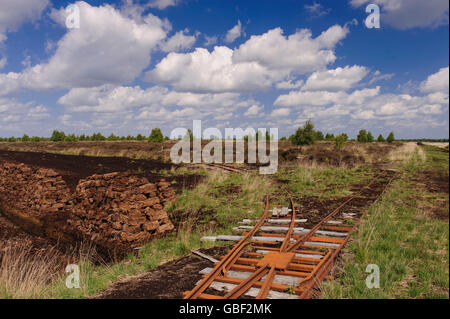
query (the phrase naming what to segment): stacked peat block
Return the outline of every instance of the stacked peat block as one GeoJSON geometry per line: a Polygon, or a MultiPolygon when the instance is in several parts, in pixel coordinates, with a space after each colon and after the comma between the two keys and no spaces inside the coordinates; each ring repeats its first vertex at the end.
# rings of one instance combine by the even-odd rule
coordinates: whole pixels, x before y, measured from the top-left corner
{"type": "Polygon", "coordinates": [[[71,210],[73,205],[70,191],[65,182],[59,174],[52,169],[34,168],[22,164],[6,163],[0,163],[0,200],[3,205],[13,205],[16,210],[20,210],[24,215],[34,216],[38,218],[45,215],[71,210]]]}
{"type": "MultiPolygon", "coordinates": [[[[146,178],[134,176],[124,173],[110,173],[103,175],[94,175],[79,181],[75,194],[75,205],[72,219],[68,222],[95,242],[99,241],[109,246],[116,244],[125,244],[129,246],[135,246],[147,241],[154,237],[159,236],[174,228],[162,204],[166,199],[163,194],[159,193],[158,186],[149,182],[146,178]]],[[[161,182],[168,195],[173,196],[165,182],[161,182]]]]}
{"type": "Polygon", "coordinates": [[[170,202],[174,202],[176,199],[176,195],[174,190],[170,188],[171,184],[163,179],[161,179],[156,185],[158,190],[159,198],[162,204],[163,203],[170,202]]]}
{"type": "Polygon", "coordinates": [[[170,183],[163,180],[155,184],[149,182],[146,178],[134,176],[126,173],[111,173],[103,175],[94,175],[79,181],[74,193],[72,193],[60,175],[52,169],[35,168],[21,164],[0,162],[0,209],[8,216],[21,222],[21,226],[34,233],[36,229],[42,228],[40,234],[46,235],[55,239],[71,238],[88,239],[98,244],[109,248],[122,247],[134,247],[174,229],[174,227],[163,207],[164,203],[175,200],[175,193],[170,187],[170,183]]]}

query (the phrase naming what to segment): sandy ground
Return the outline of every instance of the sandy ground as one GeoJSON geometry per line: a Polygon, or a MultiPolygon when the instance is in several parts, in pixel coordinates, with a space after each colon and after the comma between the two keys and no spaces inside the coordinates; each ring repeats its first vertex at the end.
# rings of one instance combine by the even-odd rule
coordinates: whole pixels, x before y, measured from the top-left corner
{"type": "Polygon", "coordinates": [[[423,142],[423,144],[428,145],[437,146],[435,147],[445,148],[449,146],[449,142],[423,142]]]}

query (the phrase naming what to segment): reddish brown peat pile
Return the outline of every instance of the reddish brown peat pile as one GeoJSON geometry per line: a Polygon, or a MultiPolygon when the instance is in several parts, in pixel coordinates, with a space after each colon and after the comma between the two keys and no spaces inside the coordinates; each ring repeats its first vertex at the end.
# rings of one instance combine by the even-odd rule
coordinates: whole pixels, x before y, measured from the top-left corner
{"type": "Polygon", "coordinates": [[[67,212],[71,210],[73,206],[73,202],[72,195],[67,187],[65,182],[54,170],[41,168],[35,168],[22,164],[0,163],[0,209],[8,218],[28,231],[36,235],[54,237],[54,232],[60,232],[59,238],[66,239],[70,239],[67,235],[65,219],[67,218],[67,212]]]}
{"type": "Polygon", "coordinates": [[[50,169],[38,168],[21,164],[2,162],[0,166],[0,210],[9,218],[26,230],[34,234],[57,240],[69,241],[87,239],[105,248],[129,248],[134,247],[172,230],[173,226],[163,206],[164,202],[175,200],[175,193],[170,187],[170,183],[163,180],[154,184],[149,182],[146,178],[134,176],[126,173],[112,173],[101,175],[95,175],[79,181],[75,192],[71,192],[57,171],[50,169]]]}
{"type": "Polygon", "coordinates": [[[115,243],[125,243],[132,246],[149,240],[155,236],[159,236],[174,229],[174,227],[162,205],[167,201],[174,200],[176,194],[169,188],[170,183],[163,181],[154,184],[149,182],[146,178],[134,176],[124,173],[115,172],[103,175],[95,175],[79,181],[75,194],[75,205],[72,216],[68,223],[89,237],[92,241],[105,243],[109,246],[115,243]]]}

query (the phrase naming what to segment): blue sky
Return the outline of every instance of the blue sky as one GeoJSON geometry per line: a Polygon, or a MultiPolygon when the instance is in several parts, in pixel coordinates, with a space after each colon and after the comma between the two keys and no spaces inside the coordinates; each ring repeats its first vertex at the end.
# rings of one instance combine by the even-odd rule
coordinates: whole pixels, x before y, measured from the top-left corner
{"type": "Polygon", "coordinates": [[[174,127],[192,127],[192,120],[202,120],[203,127],[278,128],[280,136],[287,136],[310,118],[321,131],[335,133],[346,132],[353,138],[361,128],[369,129],[376,135],[395,131],[397,138],[449,138],[449,84],[448,80],[449,48],[448,0],[432,0],[425,2],[420,0],[278,1],[161,0],[141,1],[94,1],[0,0],[0,136],[49,135],[53,129],[61,129],[68,133],[149,134],[152,127],[160,127],[167,136],[174,127]],[[365,10],[369,3],[379,4],[381,29],[367,28],[364,22],[368,14],[365,10]],[[79,8],[80,28],[69,29],[66,24],[68,14],[64,8],[73,3],[79,8]]]}

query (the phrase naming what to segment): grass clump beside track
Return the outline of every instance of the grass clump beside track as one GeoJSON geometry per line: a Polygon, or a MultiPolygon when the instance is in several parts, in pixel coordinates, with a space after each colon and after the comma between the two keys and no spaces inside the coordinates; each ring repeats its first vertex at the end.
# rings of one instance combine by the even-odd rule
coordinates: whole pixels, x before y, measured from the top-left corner
{"type": "Polygon", "coordinates": [[[416,150],[415,154],[402,164],[399,177],[376,204],[370,209],[368,214],[352,237],[352,241],[344,250],[342,263],[337,270],[337,279],[322,284],[322,298],[449,298],[449,255],[448,192],[431,191],[428,171],[443,176],[448,180],[448,153],[434,147],[427,146],[422,149],[416,150]],[[365,271],[368,264],[377,264],[380,270],[380,288],[367,289],[365,281],[368,275],[365,271]],[[437,210],[441,212],[438,219],[432,212],[437,210]],[[421,154],[425,150],[426,160],[421,154]],[[446,213],[446,218],[442,218],[442,213],[446,213]]]}
{"type": "Polygon", "coordinates": [[[334,167],[311,167],[307,168],[284,168],[279,170],[276,175],[276,178],[286,183],[286,187],[290,192],[304,196],[317,196],[320,198],[341,197],[348,196],[352,194],[351,188],[368,182],[372,176],[371,167],[348,168],[334,167]]]}
{"type": "Polygon", "coordinates": [[[178,257],[185,255],[192,249],[212,246],[208,243],[204,243],[200,241],[200,235],[193,233],[181,240],[178,234],[173,233],[164,238],[157,239],[143,246],[136,255],[131,254],[122,261],[112,264],[106,264],[96,265],[91,262],[91,258],[82,258],[77,264],[80,269],[80,288],[76,288],[68,289],[65,284],[66,276],[61,276],[49,286],[46,287],[44,294],[41,294],[40,298],[77,299],[92,296],[106,289],[111,284],[126,277],[136,275],[155,268],[163,263],[178,257]]]}

